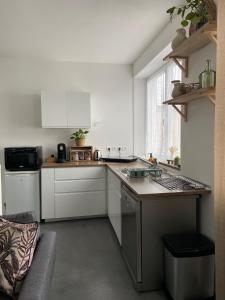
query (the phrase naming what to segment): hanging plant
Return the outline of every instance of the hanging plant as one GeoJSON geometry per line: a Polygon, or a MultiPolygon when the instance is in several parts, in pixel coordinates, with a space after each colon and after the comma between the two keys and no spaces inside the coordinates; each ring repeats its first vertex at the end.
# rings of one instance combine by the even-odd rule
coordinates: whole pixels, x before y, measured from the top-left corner
{"type": "Polygon", "coordinates": [[[216,19],[216,8],[215,4],[213,0],[186,0],[186,4],[178,6],[174,6],[168,9],[166,13],[170,14],[171,20],[177,15],[181,16],[182,18],[181,25],[186,28],[189,24],[194,25],[198,25],[198,28],[199,27],[203,25],[207,22],[216,19]]]}

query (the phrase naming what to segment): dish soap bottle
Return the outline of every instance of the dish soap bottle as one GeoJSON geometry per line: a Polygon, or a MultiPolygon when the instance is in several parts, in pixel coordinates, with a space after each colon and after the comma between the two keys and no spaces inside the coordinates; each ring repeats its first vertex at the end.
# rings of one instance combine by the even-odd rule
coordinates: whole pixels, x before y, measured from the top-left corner
{"type": "Polygon", "coordinates": [[[152,153],[148,153],[150,154],[149,158],[149,162],[152,163],[153,163],[153,157],[152,153]]]}
{"type": "Polygon", "coordinates": [[[199,82],[200,88],[206,88],[215,87],[216,83],[216,73],[215,71],[211,69],[211,60],[207,60],[207,65],[205,71],[202,72],[199,77],[199,82]]]}

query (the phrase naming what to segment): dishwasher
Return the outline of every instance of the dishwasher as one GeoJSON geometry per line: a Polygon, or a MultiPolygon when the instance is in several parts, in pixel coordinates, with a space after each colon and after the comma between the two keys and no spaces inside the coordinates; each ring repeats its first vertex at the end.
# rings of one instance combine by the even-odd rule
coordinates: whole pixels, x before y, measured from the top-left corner
{"type": "Polygon", "coordinates": [[[132,277],[135,282],[142,282],[142,268],[141,233],[141,202],[135,200],[125,186],[122,186],[121,197],[122,229],[122,252],[124,259],[132,277]]]}

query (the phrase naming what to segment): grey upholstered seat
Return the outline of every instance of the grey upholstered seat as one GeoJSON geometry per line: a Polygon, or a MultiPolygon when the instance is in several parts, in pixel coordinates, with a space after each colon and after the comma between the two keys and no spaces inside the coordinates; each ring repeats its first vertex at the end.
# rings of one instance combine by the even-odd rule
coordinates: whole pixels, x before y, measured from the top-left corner
{"type": "MultiPolygon", "coordinates": [[[[48,300],[48,295],[53,275],[55,260],[55,254],[56,232],[47,232],[41,235],[36,248],[32,264],[26,277],[23,284],[21,291],[19,295],[18,300],[48,300]]],[[[13,215],[3,216],[8,220],[21,223],[27,223],[35,221],[34,215],[31,211],[26,213],[24,213],[13,215]]],[[[0,292],[0,300],[9,300],[10,298],[0,292]]]]}

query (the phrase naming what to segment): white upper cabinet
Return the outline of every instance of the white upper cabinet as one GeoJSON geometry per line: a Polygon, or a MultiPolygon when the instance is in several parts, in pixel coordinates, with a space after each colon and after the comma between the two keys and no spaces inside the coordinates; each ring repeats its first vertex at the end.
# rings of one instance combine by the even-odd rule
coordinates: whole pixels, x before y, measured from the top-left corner
{"type": "Polygon", "coordinates": [[[62,92],[60,93],[44,91],[41,95],[42,122],[42,127],[45,128],[91,128],[91,119],[90,98],[90,94],[81,92],[62,92]]]}
{"type": "Polygon", "coordinates": [[[91,126],[91,122],[90,101],[90,97],[89,93],[79,93],[69,92],[68,94],[67,92],[67,97],[68,117],[68,127],[71,128],[90,128],[91,126]]]}
{"type": "Polygon", "coordinates": [[[41,97],[42,122],[42,127],[47,128],[67,128],[67,111],[66,98],[66,94],[62,92],[61,93],[47,92],[42,92],[41,97]]]}

